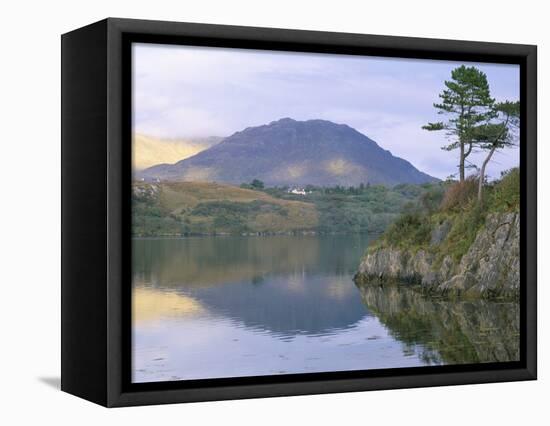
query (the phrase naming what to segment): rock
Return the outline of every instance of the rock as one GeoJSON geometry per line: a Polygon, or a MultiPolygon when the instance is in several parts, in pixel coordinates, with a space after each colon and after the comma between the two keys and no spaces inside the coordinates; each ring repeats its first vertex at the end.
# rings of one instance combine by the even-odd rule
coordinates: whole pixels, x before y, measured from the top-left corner
{"type": "Polygon", "coordinates": [[[438,285],[439,281],[439,276],[438,272],[430,271],[422,277],[422,285],[427,288],[432,288],[438,285]]]}
{"type": "Polygon", "coordinates": [[[371,278],[382,282],[392,277],[397,278],[400,276],[400,272],[403,268],[401,257],[401,252],[397,250],[387,249],[381,249],[370,255],[368,255],[359,266],[359,271],[358,275],[367,276],[367,275],[371,278]]]}
{"type": "Polygon", "coordinates": [[[408,269],[409,273],[415,274],[415,273],[419,275],[424,276],[431,272],[432,269],[431,266],[433,262],[433,255],[430,254],[423,250],[419,250],[412,258],[408,265],[408,269]]]}
{"type": "Polygon", "coordinates": [[[474,271],[477,281],[473,291],[479,293],[485,293],[499,295],[507,295],[519,293],[519,214],[513,213],[498,215],[490,215],[487,219],[485,228],[478,234],[474,242],[468,251],[463,257],[460,263],[460,271],[474,271]]]}
{"type": "MultiPolygon", "coordinates": [[[[513,298],[519,295],[520,272],[519,265],[519,213],[495,213],[487,216],[484,227],[478,232],[474,241],[457,265],[448,254],[443,259],[439,265],[435,265],[436,256],[424,250],[414,252],[392,248],[383,248],[368,254],[361,262],[356,281],[365,284],[418,284],[427,289],[445,294],[490,297],[504,297],[513,298]]],[[[452,224],[446,221],[432,232],[431,245],[439,244],[447,237],[452,224]]]]}
{"type": "Polygon", "coordinates": [[[440,280],[445,281],[451,278],[455,266],[451,256],[447,255],[443,258],[443,259],[439,272],[440,280]]]}
{"type": "Polygon", "coordinates": [[[475,276],[470,271],[465,271],[464,273],[455,275],[450,279],[442,283],[439,287],[442,292],[446,293],[450,293],[454,295],[466,294],[469,290],[477,284],[477,280],[475,276]]]}
{"type": "Polygon", "coordinates": [[[440,244],[444,241],[448,234],[452,226],[452,225],[451,221],[446,220],[438,226],[432,231],[430,244],[433,246],[439,245],[440,244]]]}

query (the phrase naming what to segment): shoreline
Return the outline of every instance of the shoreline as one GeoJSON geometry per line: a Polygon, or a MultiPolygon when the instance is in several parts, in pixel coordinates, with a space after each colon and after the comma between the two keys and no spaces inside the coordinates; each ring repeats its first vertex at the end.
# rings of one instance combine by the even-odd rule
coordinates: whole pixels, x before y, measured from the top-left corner
{"type": "Polygon", "coordinates": [[[308,231],[306,232],[279,232],[275,233],[271,232],[267,233],[243,233],[239,234],[225,233],[220,233],[190,234],[186,235],[178,234],[148,235],[132,235],[131,239],[141,240],[150,239],[176,239],[199,238],[211,238],[215,237],[217,238],[238,237],[253,238],[257,237],[294,236],[322,237],[325,236],[346,236],[350,237],[357,236],[364,236],[369,235],[374,236],[378,236],[382,235],[382,232],[376,232],[368,233],[370,232],[354,233],[322,233],[314,231],[308,231]]]}

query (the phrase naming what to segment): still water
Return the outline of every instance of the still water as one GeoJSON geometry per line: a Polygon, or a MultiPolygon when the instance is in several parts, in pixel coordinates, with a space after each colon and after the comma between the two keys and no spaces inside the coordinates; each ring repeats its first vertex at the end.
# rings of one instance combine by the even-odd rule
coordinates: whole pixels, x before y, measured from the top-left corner
{"type": "Polygon", "coordinates": [[[133,382],[141,382],[353,370],[516,360],[519,356],[519,308],[517,304],[481,301],[452,301],[427,297],[407,288],[357,287],[351,279],[368,244],[370,236],[269,236],[265,237],[205,237],[174,239],[135,239],[133,243],[133,382]]]}

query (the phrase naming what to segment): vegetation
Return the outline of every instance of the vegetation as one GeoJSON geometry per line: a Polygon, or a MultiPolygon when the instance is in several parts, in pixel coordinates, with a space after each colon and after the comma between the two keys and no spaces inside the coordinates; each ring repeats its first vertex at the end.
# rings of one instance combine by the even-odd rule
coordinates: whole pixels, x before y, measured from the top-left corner
{"type": "Polygon", "coordinates": [[[169,182],[171,183],[148,184],[143,183],[133,184],[133,233],[137,236],[223,235],[228,234],[308,232],[315,229],[318,223],[318,216],[314,205],[300,201],[277,199],[263,192],[214,183],[198,182],[169,182]]]}
{"type": "Polygon", "coordinates": [[[376,185],[362,184],[356,187],[345,187],[341,186],[327,187],[318,187],[310,185],[305,188],[306,196],[288,193],[288,188],[269,188],[264,190],[275,197],[291,200],[304,199],[314,204],[319,216],[319,223],[316,231],[324,234],[382,233],[399,215],[402,210],[408,206],[416,204],[431,191],[441,186],[441,183],[428,183],[420,185],[406,184],[401,184],[391,187],[376,185]]]}
{"type": "Polygon", "coordinates": [[[515,168],[503,173],[500,180],[493,182],[486,187],[487,194],[485,203],[481,204],[477,202],[477,178],[469,178],[462,182],[447,183],[446,191],[439,191],[432,190],[430,195],[431,203],[417,203],[416,208],[405,209],[403,213],[369,249],[371,251],[387,247],[406,249],[414,252],[421,249],[437,254],[440,262],[445,255],[450,255],[455,261],[459,261],[471,245],[484,222],[488,214],[500,212],[519,211],[520,183],[519,169],[515,168]],[[435,245],[431,243],[432,231],[446,223],[448,227],[448,234],[442,243],[435,245]],[[439,205],[435,210],[433,207],[439,198],[439,205]]]}
{"type": "Polygon", "coordinates": [[[419,185],[401,184],[391,188],[380,185],[360,185],[356,187],[337,186],[328,188],[307,186],[305,195],[290,194],[287,187],[265,188],[261,181],[255,180],[249,184],[244,184],[239,188],[234,186],[200,182],[190,182],[149,184],[141,183],[134,185],[133,229],[136,236],[178,235],[204,235],[267,233],[296,233],[311,232],[327,234],[382,233],[397,217],[402,210],[417,205],[426,206],[433,203],[434,193],[442,192],[444,184],[440,183],[419,185]]]}
{"type": "Polygon", "coordinates": [[[453,211],[469,204],[474,196],[478,183],[478,178],[474,176],[470,176],[463,181],[452,184],[443,195],[440,206],[440,209],[445,212],[453,211]]]}

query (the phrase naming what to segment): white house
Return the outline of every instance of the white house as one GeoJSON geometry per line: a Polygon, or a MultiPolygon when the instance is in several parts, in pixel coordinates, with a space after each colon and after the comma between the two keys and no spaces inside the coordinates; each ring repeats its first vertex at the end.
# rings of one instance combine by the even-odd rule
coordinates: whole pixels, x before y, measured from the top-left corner
{"type": "Polygon", "coordinates": [[[293,187],[288,190],[288,194],[289,193],[297,195],[306,195],[308,192],[303,188],[293,187]]]}

